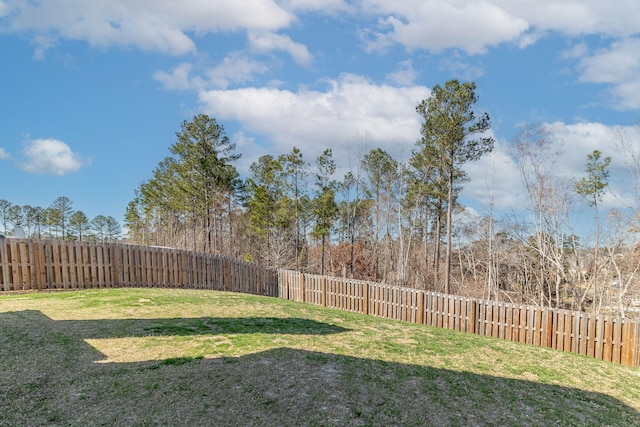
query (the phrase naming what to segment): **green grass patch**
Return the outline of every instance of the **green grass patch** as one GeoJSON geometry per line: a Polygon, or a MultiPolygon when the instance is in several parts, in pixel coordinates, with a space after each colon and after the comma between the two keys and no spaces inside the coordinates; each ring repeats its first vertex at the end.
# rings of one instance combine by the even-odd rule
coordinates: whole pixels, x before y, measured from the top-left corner
{"type": "Polygon", "coordinates": [[[525,426],[552,425],[640,425],[640,370],[566,353],[403,322],[399,322],[271,298],[219,292],[152,289],[111,289],[0,296],[0,425],[254,425],[349,426],[388,425],[415,426],[518,425],[525,426]]]}

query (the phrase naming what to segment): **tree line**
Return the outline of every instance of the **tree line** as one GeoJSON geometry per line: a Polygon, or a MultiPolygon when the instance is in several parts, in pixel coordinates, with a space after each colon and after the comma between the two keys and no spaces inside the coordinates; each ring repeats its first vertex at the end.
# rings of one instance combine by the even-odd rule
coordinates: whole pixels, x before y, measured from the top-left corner
{"type": "Polygon", "coordinates": [[[122,231],[120,223],[112,216],[98,215],[90,220],[82,210],[73,210],[73,202],[67,196],[60,196],[53,201],[49,207],[43,208],[38,206],[22,205],[13,204],[9,201],[0,198],[0,219],[5,235],[10,236],[22,235],[27,238],[47,239],[52,238],[67,240],[98,240],[104,242],[116,241],[121,238],[122,231]]]}
{"type": "Polygon", "coordinates": [[[430,96],[415,108],[422,119],[421,134],[407,162],[398,161],[379,147],[367,152],[340,178],[331,149],[326,149],[310,163],[296,146],[288,153],[263,155],[250,166],[248,176],[242,180],[234,164],[241,156],[216,119],[203,114],[183,122],[168,155],[153,171],[151,177],[136,189],[135,198],[126,206],[125,222],[131,243],[167,246],[228,256],[273,267],[377,281],[492,300],[634,315],[640,289],[636,275],[640,250],[630,238],[634,222],[621,212],[609,212],[604,219],[598,209],[607,185],[609,160],[596,150],[588,157],[585,178],[568,182],[554,174],[555,143],[542,126],[529,126],[512,142],[528,204],[519,216],[496,216],[490,197],[484,214],[478,216],[458,203],[458,195],[469,179],[463,165],[492,152],[494,141],[489,135],[490,117],[475,111],[475,83],[451,80],[443,86],[435,85],[430,96]],[[597,234],[594,245],[583,246],[573,231],[571,217],[581,196],[593,208],[597,234]]]}

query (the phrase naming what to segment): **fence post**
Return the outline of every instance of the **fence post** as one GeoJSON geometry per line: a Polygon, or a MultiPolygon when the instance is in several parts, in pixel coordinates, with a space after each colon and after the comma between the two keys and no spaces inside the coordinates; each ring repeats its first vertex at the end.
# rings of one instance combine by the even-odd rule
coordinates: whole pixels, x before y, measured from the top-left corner
{"type": "Polygon", "coordinates": [[[640,367],[640,321],[636,320],[633,324],[634,328],[633,333],[633,337],[631,345],[632,347],[632,359],[631,366],[636,367],[640,367]]]}
{"type": "Polygon", "coordinates": [[[326,278],[327,277],[323,276],[321,282],[321,305],[324,307],[326,307],[326,298],[327,294],[326,283],[326,278]]]}
{"type": "Polygon", "coordinates": [[[370,314],[369,313],[369,284],[365,282],[362,286],[363,298],[363,313],[366,315],[370,314]]]}
{"type": "Polygon", "coordinates": [[[283,298],[287,300],[291,299],[290,298],[290,273],[289,271],[285,271],[285,286],[283,294],[283,298]]]}
{"type": "Polygon", "coordinates": [[[232,291],[231,274],[231,265],[230,260],[225,260],[225,288],[224,286],[225,291],[232,291]]]}
{"type": "Polygon", "coordinates": [[[476,313],[477,307],[476,300],[474,299],[469,299],[469,316],[468,327],[467,332],[474,334],[476,334],[477,327],[476,326],[476,313]]]}
{"type": "Polygon", "coordinates": [[[418,289],[417,294],[417,304],[416,323],[421,324],[425,323],[424,322],[424,302],[425,296],[424,291],[418,289]]]}
{"type": "Polygon", "coordinates": [[[0,267],[2,267],[2,275],[4,291],[10,291],[9,274],[9,264],[7,256],[7,243],[8,243],[4,237],[0,237],[0,267]]]}

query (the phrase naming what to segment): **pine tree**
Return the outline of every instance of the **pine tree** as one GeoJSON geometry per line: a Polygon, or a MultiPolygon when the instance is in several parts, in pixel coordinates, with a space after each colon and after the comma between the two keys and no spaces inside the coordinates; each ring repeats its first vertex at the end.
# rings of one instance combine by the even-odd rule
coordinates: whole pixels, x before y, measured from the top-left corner
{"type": "Polygon", "coordinates": [[[72,231],[76,233],[78,240],[82,241],[85,236],[86,232],[89,227],[89,220],[85,213],[81,211],[75,211],[71,216],[69,220],[69,226],[72,231]]]}
{"type": "Polygon", "coordinates": [[[321,241],[321,274],[324,275],[325,271],[325,249],[327,240],[330,240],[331,229],[338,214],[338,208],[335,199],[335,182],[332,178],[336,168],[331,149],[325,149],[322,155],[319,156],[316,161],[317,168],[316,181],[316,196],[312,203],[312,209],[315,221],[315,224],[311,233],[311,236],[321,241]]]}
{"type": "Polygon", "coordinates": [[[466,162],[473,161],[492,151],[494,142],[493,138],[485,135],[490,128],[490,119],[486,112],[477,119],[473,107],[477,100],[475,92],[476,86],[473,82],[460,83],[456,80],[451,80],[446,83],[444,88],[438,85],[434,86],[430,97],[419,104],[415,109],[425,119],[421,129],[422,138],[417,143],[426,153],[426,157],[437,160],[442,167],[447,180],[447,242],[445,272],[445,294],[450,292],[452,215],[456,181],[456,175],[460,173],[461,166],[466,162]]]}
{"type": "Polygon", "coordinates": [[[50,220],[52,224],[60,228],[61,232],[61,238],[64,240],[66,236],[66,230],[69,224],[70,218],[73,212],[73,208],[72,207],[73,203],[67,196],[61,196],[55,199],[50,208],[50,212],[51,216],[50,220]]]}

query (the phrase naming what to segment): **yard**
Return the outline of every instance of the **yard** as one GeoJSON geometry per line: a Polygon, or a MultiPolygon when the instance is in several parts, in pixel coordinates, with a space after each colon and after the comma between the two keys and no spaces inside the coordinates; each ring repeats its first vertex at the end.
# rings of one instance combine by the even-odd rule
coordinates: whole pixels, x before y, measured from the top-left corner
{"type": "Polygon", "coordinates": [[[261,426],[288,425],[363,425],[433,426],[470,425],[640,425],[640,370],[554,350],[271,298],[224,292],[153,289],[101,289],[67,292],[0,295],[0,425],[119,425],[250,425],[261,426]]]}

